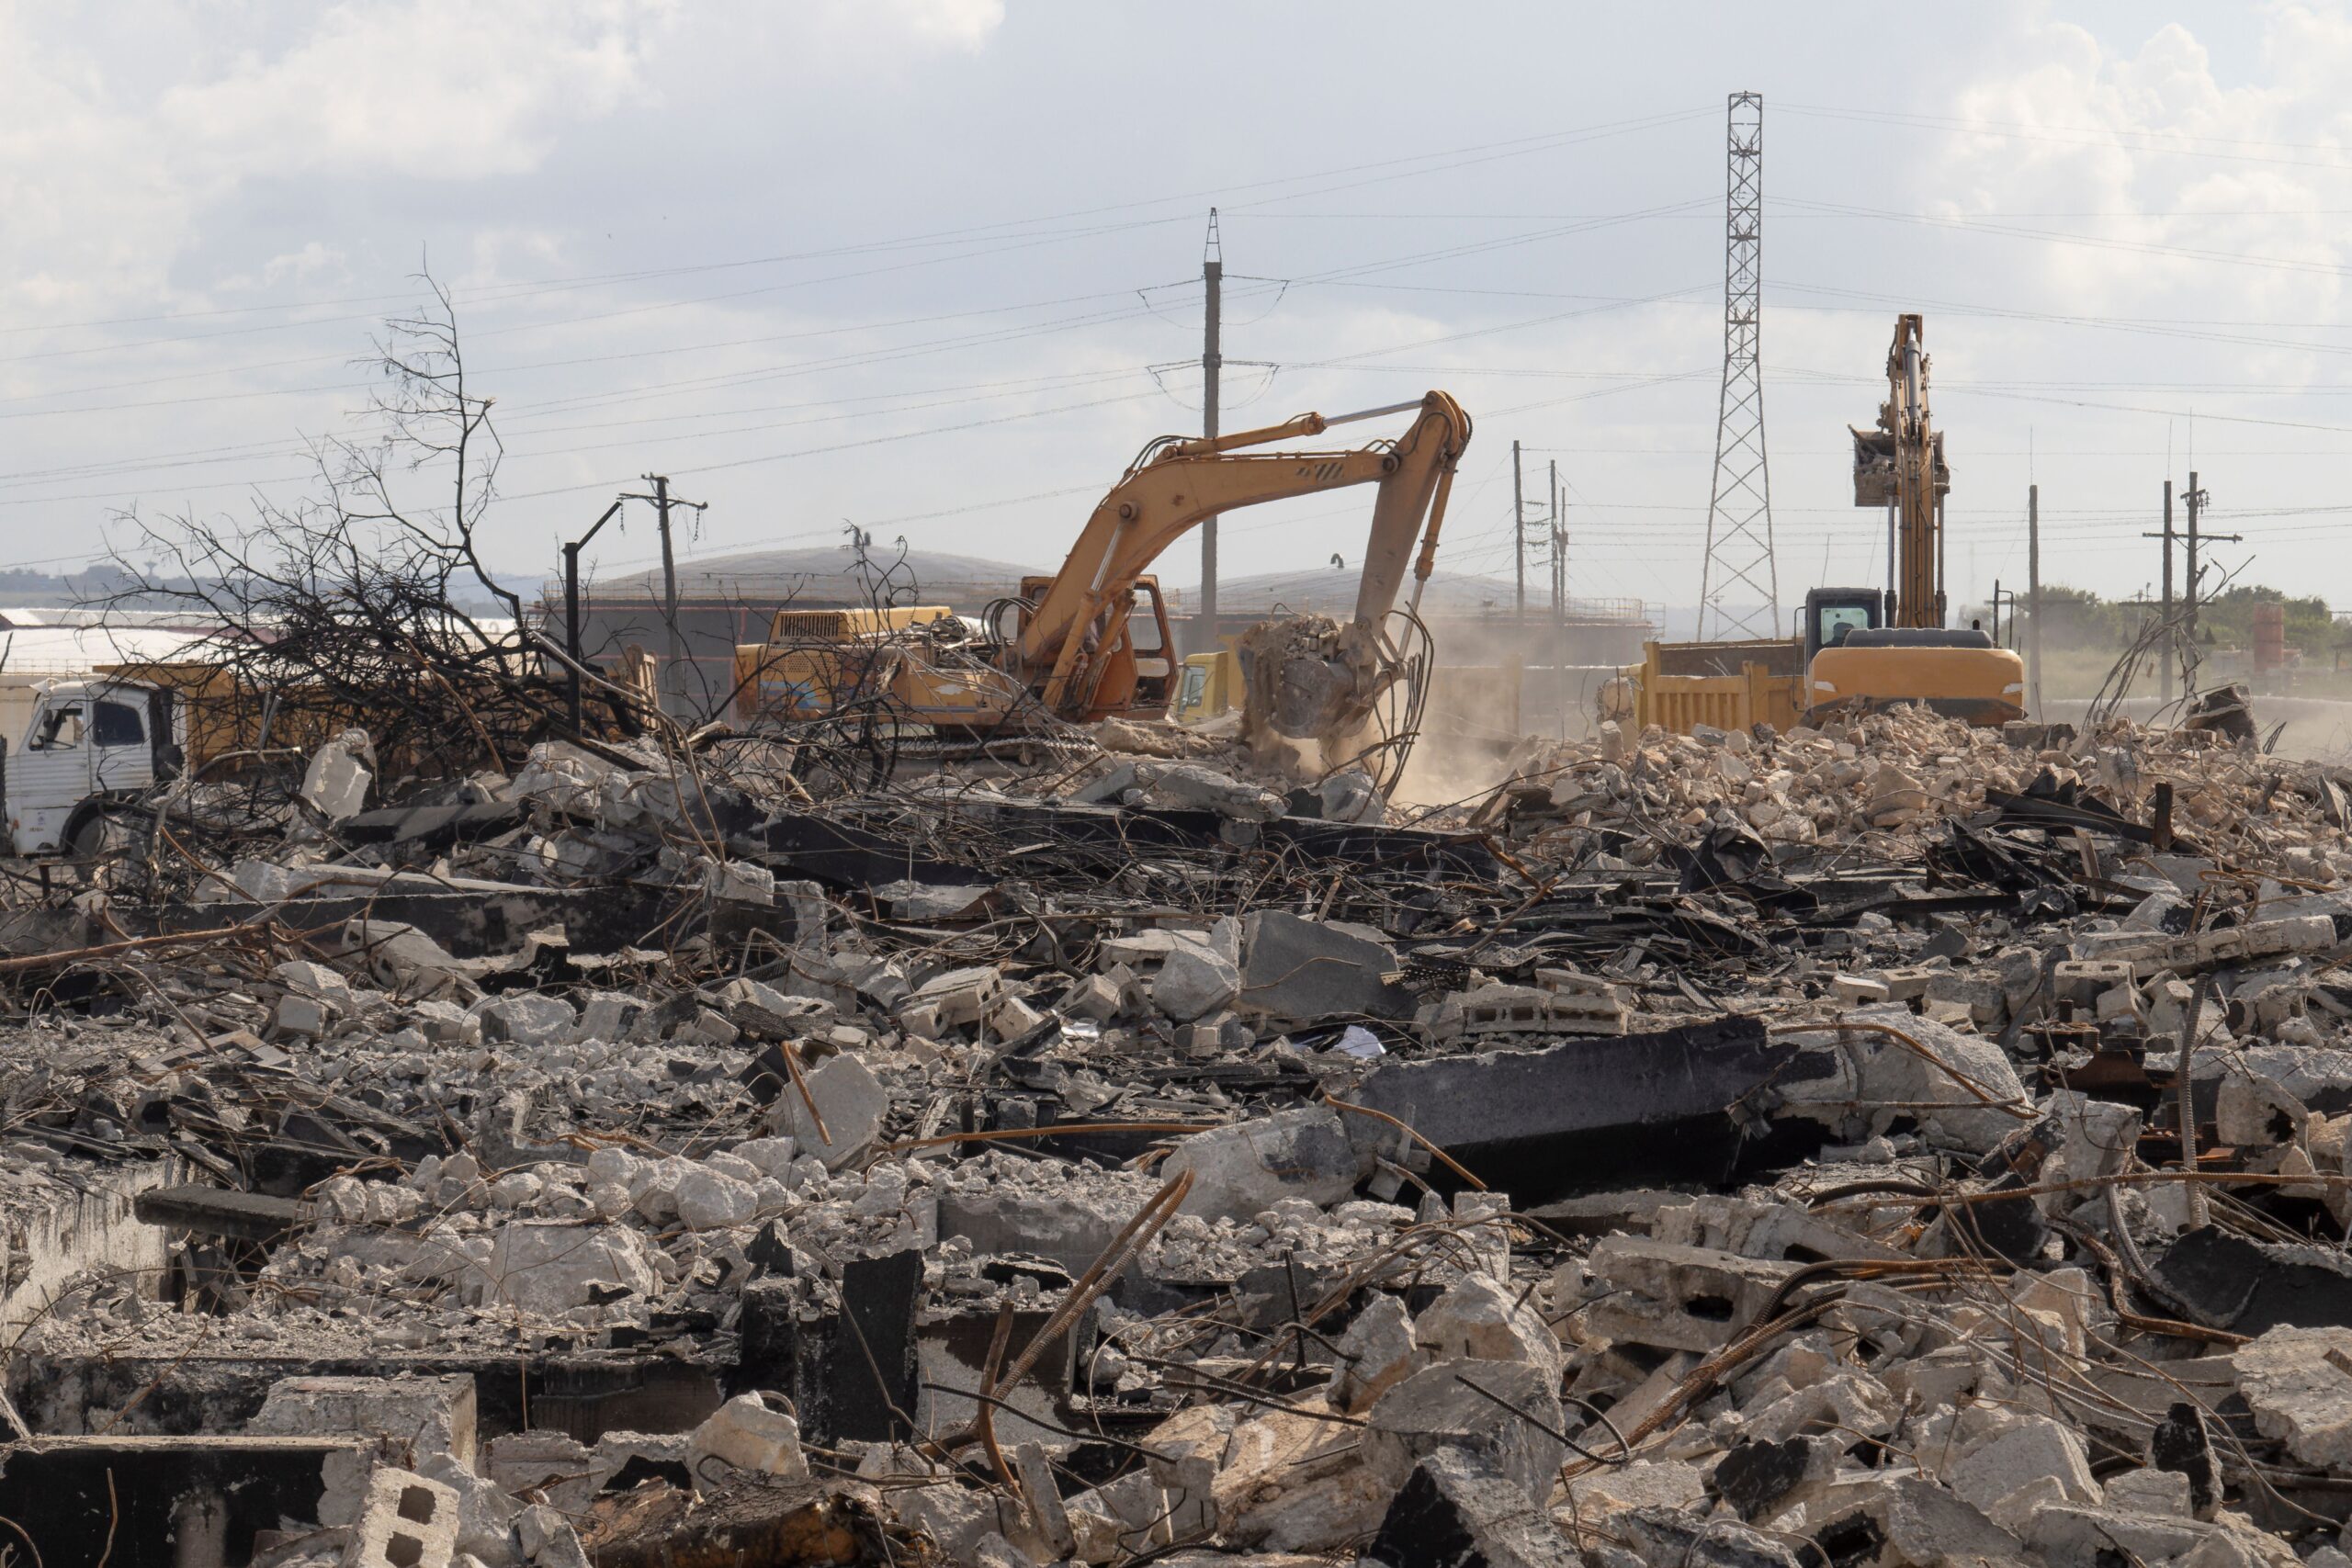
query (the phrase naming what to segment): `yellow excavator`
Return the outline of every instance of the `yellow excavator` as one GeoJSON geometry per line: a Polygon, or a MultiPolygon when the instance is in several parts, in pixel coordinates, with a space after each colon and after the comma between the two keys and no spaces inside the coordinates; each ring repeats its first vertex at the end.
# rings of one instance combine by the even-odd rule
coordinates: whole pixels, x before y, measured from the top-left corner
{"type": "Polygon", "coordinates": [[[1951,481],[1941,434],[1931,423],[1922,315],[1899,316],[1887,361],[1889,395],[1872,429],[1853,428],[1855,506],[1886,509],[1890,519],[1889,589],[1823,588],[1807,592],[1804,622],[1805,708],[1808,721],[1910,702],[1975,725],[1991,726],[2024,716],[2025,669],[2015,651],[1998,648],[1981,628],[1947,628],[1944,581],[1944,501],[1951,481]]]}
{"type": "Polygon", "coordinates": [[[1173,695],[1172,641],[1157,582],[1147,570],[1166,548],[1206,518],[1259,504],[1367,483],[1377,487],[1353,621],[1309,646],[1285,644],[1274,726],[1296,739],[1322,739],[1368,721],[1390,689],[1413,678],[1414,661],[1388,626],[1409,563],[1416,581],[1408,619],[1432,568],[1448,493],[1472,430],[1469,417],[1448,393],[1431,390],[1420,400],[1338,416],[1306,413],[1275,425],[1214,437],[1162,437],[1149,444],[1092,512],[1057,573],[1023,579],[1019,596],[990,606],[977,627],[940,607],[779,612],[768,642],[737,649],[737,716],[826,716],[858,702],[879,701],[897,720],[952,735],[984,736],[1117,716],[1162,718],[1173,695]],[[1408,412],[1416,416],[1402,434],[1349,450],[1256,449],[1319,435],[1338,425],[1408,412]]]}

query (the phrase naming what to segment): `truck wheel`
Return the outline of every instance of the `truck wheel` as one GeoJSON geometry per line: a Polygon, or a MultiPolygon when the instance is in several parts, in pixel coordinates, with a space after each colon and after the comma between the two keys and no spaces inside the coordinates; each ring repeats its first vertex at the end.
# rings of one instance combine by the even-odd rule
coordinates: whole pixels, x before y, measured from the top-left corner
{"type": "Polygon", "coordinates": [[[134,836],[130,827],[120,819],[105,812],[95,812],[74,831],[69,845],[69,861],[75,874],[87,886],[102,886],[108,868],[123,860],[133,847],[134,836]]]}

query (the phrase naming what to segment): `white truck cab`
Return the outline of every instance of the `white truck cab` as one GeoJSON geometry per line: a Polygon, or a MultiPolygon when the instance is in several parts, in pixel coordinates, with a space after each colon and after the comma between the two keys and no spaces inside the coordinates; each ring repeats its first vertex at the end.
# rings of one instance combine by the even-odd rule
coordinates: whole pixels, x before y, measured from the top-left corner
{"type": "Polygon", "coordinates": [[[172,777],[183,754],[178,706],[162,688],[118,678],[51,680],[37,689],[32,711],[24,731],[0,752],[0,791],[11,852],[21,857],[75,852],[80,839],[102,819],[107,806],[125,803],[159,781],[172,777]]]}

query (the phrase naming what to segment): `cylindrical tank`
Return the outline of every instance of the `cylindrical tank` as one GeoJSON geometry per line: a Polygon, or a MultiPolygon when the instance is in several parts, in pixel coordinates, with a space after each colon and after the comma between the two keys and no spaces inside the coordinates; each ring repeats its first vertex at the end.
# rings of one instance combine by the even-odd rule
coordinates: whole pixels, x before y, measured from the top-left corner
{"type": "Polygon", "coordinates": [[[2254,665],[2257,671],[2274,671],[2283,667],[2285,660],[2285,620],[2283,604],[2276,602],[2260,602],[2254,606],[2252,623],[2254,665]]]}

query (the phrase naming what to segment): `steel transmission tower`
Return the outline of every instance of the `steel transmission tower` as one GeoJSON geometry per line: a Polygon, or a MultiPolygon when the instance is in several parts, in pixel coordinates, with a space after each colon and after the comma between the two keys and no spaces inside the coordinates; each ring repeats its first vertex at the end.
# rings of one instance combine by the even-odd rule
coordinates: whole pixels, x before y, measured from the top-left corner
{"type": "Polygon", "coordinates": [[[1775,637],[1781,634],[1759,360],[1762,96],[1756,92],[1731,94],[1727,109],[1726,242],[1724,365],[1698,632],[1702,639],[1775,637]]]}

